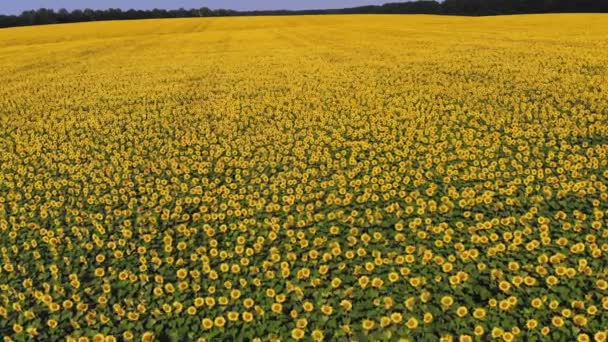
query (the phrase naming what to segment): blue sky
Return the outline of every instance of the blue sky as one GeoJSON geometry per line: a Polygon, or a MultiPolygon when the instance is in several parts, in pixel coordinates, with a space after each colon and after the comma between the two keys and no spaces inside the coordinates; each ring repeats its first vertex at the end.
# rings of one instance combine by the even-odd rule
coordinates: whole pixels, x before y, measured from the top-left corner
{"type": "Polygon", "coordinates": [[[213,8],[223,8],[241,10],[270,9],[305,9],[338,8],[374,4],[381,4],[387,2],[395,2],[395,0],[275,0],[104,0],[0,0],[0,13],[5,14],[18,14],[27,9],[47,8],[60,9],[58,8],[76,9],[93,8],[93,9],[120,8],[126,9],[133,8],[140,9],[163,8],[167,9],[208,7],[213,8]]]}

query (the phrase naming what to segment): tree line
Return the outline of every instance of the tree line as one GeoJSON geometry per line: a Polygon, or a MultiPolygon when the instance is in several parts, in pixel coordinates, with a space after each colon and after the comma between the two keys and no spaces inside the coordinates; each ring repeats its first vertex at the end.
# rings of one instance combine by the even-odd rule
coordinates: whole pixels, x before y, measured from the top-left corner
{"type": "Polygon", "coordinates": [[[239,16],[280,15],[344,14],[432,14],[481,16],[486,15],[520,14],[543,13],[555,13],[608,12],[608,0],[445,0],[441,2],[430,0],[421,0],[411,2],[389,3],[382,5],[374,5],[349,8],[321,10],[301,10],[297,11],[281,10],[253,11],[239,11],[224,9],[210,9],[206,7],[195,9],[186,9],[182,8],[175,10],[154,9],[150,10],[124,10],[113,8],[102,10],[87,9],[70,11],[63,9],[56,11],[44,8],[25,11],[18,15],[0,15],[0,28],[22,26],[112,20],[126,20],[160,18],[215,17],[239,16]]]}

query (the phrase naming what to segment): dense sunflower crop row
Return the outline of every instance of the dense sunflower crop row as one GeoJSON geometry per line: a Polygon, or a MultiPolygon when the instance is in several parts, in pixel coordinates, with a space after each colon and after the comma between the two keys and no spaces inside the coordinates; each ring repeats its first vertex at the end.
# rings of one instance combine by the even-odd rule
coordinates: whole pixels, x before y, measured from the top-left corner
{"type": "Polygon", "coordinates": [[[607,15],[541,15],[482,18],[418,16],[333,16],[157,20],[93,23],[0,30],[0,333],[6,341],[42,340],[97,341],[172,339],[177,340],[349,340],[472,341],[501,340],[606,341],[608,325],[608,21],[607,15]]]}

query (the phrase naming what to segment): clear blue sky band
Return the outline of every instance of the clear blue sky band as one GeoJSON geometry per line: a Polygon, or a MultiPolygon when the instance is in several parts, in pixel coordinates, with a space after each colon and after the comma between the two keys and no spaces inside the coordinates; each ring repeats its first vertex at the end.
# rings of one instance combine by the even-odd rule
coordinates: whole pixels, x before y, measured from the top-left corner
{"type": "Polygon", "coordinates": [[[388,0],[379,1],[377,0],[256,0],[152,0],[133,0],[129,1],[121,0],[20,0],[18,1],[9,0],[5,1],[0,1],[0,14],[19,14],[25,10],[43,8],[47,8],[56,9],[65,8],[69,10],[89,8],[96,9],[118,8],[125,9],[148,9],[159,8],[163,9],[192,8],[208,7],[214,9],[221,8],[239,10],[243,10],[310,9],[342,8],[366,5],[380,4],[392,1],[388,0]]]}

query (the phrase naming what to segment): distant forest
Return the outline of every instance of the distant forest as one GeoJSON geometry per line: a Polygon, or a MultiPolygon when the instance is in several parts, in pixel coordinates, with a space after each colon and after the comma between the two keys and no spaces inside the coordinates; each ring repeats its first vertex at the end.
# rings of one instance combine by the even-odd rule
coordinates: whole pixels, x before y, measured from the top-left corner
{"type": "Polygon", "coordinates": [[[374,5],[340,9],[291,11],[285,10],[253,11],[239,11],[223,9],[217,9],[213,10],[208,8],[167,10],[160,9],[146,10],[124,10],[112,8],[105,10],[95,10],[89,9],[68,11],[64,9],[56,11],[49,9],[43,9],[25,11],[18,15],[0,15],[0,28],[22,26],[112,20],[124,20],[162,18],[249,16],[274,15],[350,14],[432,14],[482,16],[487,15],[523,14],[544,13],[588,13],[608,12],[608,0],[446,0],[442,2],[424,0],[411,2],[389,3],[378,6],[374,5]]]}

